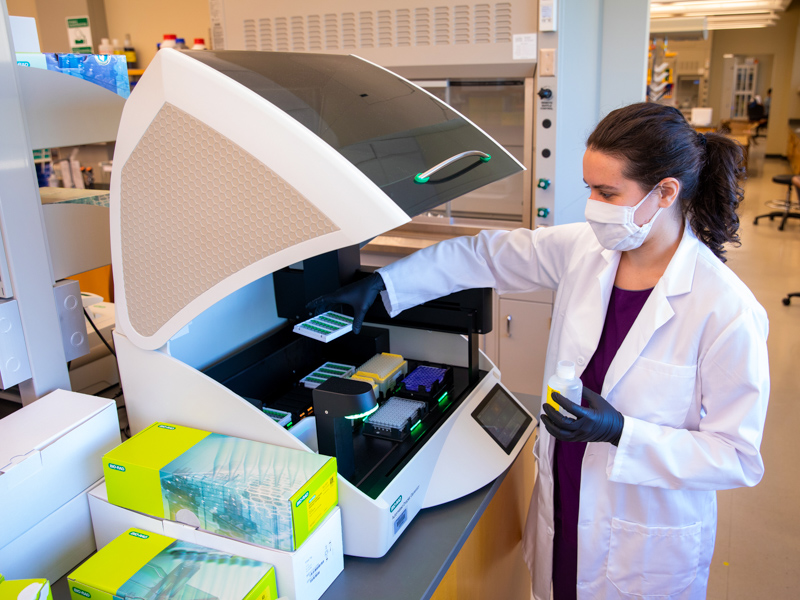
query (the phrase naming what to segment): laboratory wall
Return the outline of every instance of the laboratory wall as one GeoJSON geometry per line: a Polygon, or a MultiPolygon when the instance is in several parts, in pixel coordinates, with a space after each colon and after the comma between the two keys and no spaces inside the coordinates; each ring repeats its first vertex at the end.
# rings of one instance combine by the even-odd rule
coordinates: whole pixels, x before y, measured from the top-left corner
{"type": "MultiPolygon", "coordinates": [[[[557,113],[570,116],[558,120],[555,156],[556,161],[554,182],[556,190],[555,225],[583,221],[588,193],[582,179],[582,161],[586,140],[600,119],[613,109],[645,99],[647,49],[649,30],[649,4],[647,0],[561,0],[558,5],[560,23],[556,58],[558,77],[556,96],[557,113]]],[[[542,33],[542,41],[553,34],[542,33]]]]}
{"type": "MultiPolygon", "coordinates": [[[[11,15],[25,17],[31,17],[38,20],[38,13],[35,0],[7,0],[7,6],[8,14],[11,15]]],[[[41,34],[40,37],[40,47],[41,45],[41,34]]]]}
{"type": "MultiPolygon", "coordinates": [[[[121,44],[128,33],[139,57],[139,68],[145,68],[156,54],[158,44],[166,33],[174,33],[181,37],[190,45],[196,36],[209,40],[209,0],[171,0],[167,2],[155,0],[105,0],[105,23],[110,39],[117,38],[121,44]]],[[[86,2],[72,2],[68,0],[7,0],[8,14],[36,18],[42,50],[46,52],[62,52],[66,50],[67,31],[64,19],[65,11],[71,16],[79,16],[86,13],[86,2]],[[71,4],[85,8],[70,8],[71,4]]],[[[95,34],[93,41],[96,50],[101,38],[95,34]]]]}
{"type": "Polygon", "coordinates": [[[139,68],[145,68],[153,58],[157,50],[157,44],[162,40],[165,33],[173,33],[184,38],[190,47],[195,37],[203,37],[208,43],[210,35],[209,25],[210,21],[208,0],[134,0],[105,0],[106,16],[109,35],[122,41],[128,33],[138,54],[139,68]]]}
{"type": "Polygon", "coordinates": [[[45,52],[67,52],[70,48],[67,25],[67,18],[73,17],[88,16],[91,25],[92,41],[95,51],[102,37],[108,36],[105,15],[105,9],[103,0],[10,0],[7,6],[9,15],[20,16],[32,16],[36,18],[41,50],[45,52]]]}
{"type": "Polygon", "coordinates": [[[9,15],[37,18],[38,15],[35,0],[7,0],[7,7],[9,15]]]}
{"type": "MultiPolygon", "coordinates": [[[[771,85],[767,85],[765,89],[772,87],[773,91],[766,149],[767,154],[786,155],[788,118],[800,117],[800,105],[797,94],[798,84],[792,85],[793,79],[800,83],[800,77],[796,71],[800,68],[800,64],[795,58],[795,49],[798,38],[798,25],[800,21],[800,4],[794,2],[774,27],[755,29],[723,30],[715,31],[713,37],[709,95],[710,105],[714,110],[715,121],[720,113],[722,104],[722,84],[723,58],[726,53],[744,57],[772,55],[772,68],[771,85]]],[[[766,63],[762,72],[768,71],[766,63]]]]}

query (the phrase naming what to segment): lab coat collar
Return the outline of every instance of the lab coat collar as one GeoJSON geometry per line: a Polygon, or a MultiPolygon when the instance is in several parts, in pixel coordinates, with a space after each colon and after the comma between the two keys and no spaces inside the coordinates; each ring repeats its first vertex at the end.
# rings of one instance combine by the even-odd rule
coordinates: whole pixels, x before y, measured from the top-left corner
{"type": "MultiPolygon", "coordinates": [[[[684,229],[680,243],[664,274],[656,287],[665,285],[664,294],[668,297],[688,293],[691,289],[694,276],[700,241],[696,236],[687,218],[684,223],[684,229]]],[[[609,266],[617,267],[621,256],[621,251],[602,249],[601,255],[609,266]]],[[[602,277],[602,273],[597,276],[602,277]]],[[[610,287],[608,291],[610,295],[610,287]]]]}
{"type": "Polygon", "coordinates": [[[700,243],[691,228],[690,224],[686,220],[682,237],[677,249],[665,271],[653,290],[616,354],[606,374],[601,395],[606,398],[643,351],[655,332],[675,315],[669,298],[691,292],[696,266],[696,262],[700,243]]]}
{"type": "Polygon", "coordinates": [[[694,278],[698,255],[701,243],[694,233],[688,220],[684,224],[684,232],[680,243],[664,274],[655,288],[664,285],[664,295],[670,297],[685,294],[691,291],[694,278]]]}

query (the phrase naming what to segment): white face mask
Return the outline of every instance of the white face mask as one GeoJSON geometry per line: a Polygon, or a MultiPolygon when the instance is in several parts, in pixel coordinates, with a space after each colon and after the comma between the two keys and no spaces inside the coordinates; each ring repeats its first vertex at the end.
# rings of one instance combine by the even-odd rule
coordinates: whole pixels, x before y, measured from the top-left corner
{"type": "Polygon", "coordinates": [[[663,209],[660,207],[651,219],[640,227],[634,221],[634,215],[636,211],[659,186],[655,186],[636,206],[621,206],[595,200],[588,199],[585,211],[585,218],[592,228],[598,240],[603,247],[609,250],[622,251],[632,250],[641,246],[651,229],[654,222],[663,209]]]}

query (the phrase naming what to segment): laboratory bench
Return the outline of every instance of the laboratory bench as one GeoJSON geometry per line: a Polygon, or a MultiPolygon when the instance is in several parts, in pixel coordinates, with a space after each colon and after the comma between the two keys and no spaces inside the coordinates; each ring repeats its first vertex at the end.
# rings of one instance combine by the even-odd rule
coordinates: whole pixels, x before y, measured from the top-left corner
{"type": "MultiPolygon", "coordinates": [[[[343,600],[378,597],[384,600],[466,600],[485,597],[497,597],[509,600],[528,600],[530,596],[530,575],[522,557],[521,540],[536,472],[532,448],[537,430],[532,435],[511,467],[493,482],[467,496],[439,506],[423,509],[384,557],[376,559],[345,556],[344,570],[323,595],[321,600],[343,600]]],[[[534,415],[538,414],[539,397],[520,399],[534,415]]]]}
{"type": "MultiPolygon", "coordinates": [[[[727,133],[722,134],[735,141],[741,145],[744,150],[744,158],[745,168],[747,168],[750,145],[752,138],[752,131],[754,128],[749,121],[738,119],[724,120],[722,125],[731,130],[727,133]]],[[[694,126],[695,131],[702,134],[709,133],[720,133],[718,126],[694,126]]]]}
{"type": "Polygon", "coordinates": [[[419,598],[425,600],[433,597],[439,585],[506,479],[507,471],[492,483],[467,496],[441,506],[424,509],[417,515],[408,528],[384,557],[376,559],[345,556],[344,570],[322,596],[322,600],[344,600],[379,597],[383,600],[407,600],[419,598]]]}

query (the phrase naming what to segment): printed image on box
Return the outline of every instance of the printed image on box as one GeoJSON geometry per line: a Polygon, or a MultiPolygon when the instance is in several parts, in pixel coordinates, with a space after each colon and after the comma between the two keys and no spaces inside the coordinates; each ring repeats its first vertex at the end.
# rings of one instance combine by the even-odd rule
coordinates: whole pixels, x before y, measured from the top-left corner
{"type": "Polygon", "coordinates": [[[234,555],[138,529],[129,529],[95,554],[68,576],[71,598],[75,600],[86,598],[119,598],[123,599],[168,598],[178,600],[274,600],[277,596],[275,572],[271,564],[234,555]]]}
{"type": "Polygon", "coordinates": [[[47,70],[63,73],[94,83],[125,98],[130,96],[130,88],[125,55],[101,55],[58,53],[45,53],[47,70]]]}
{"type": "Polygon", "coordinates": [[[330,457],[157,422],[104,456],[104,467],[109,501],[113,504],[155,516],[189,524],[213,533],[284,551],[295,551],[338,503],[336,460],[330,457]]]}
{"type": "Polygon", "coordinates": [[[53,600],[52,592],[48,579],[5,580],[3,574],[0,574],[0,600],[53,600]]]}
{"type": "Polygon", "coordinates": [[[104,55],[57,53],[17,53],[16,57],[18,65],[26,67],[37,68],[57,72],[88,81],[117,94],[126,100],[130,94],[130,87],[125,55],[104,55]]]}

